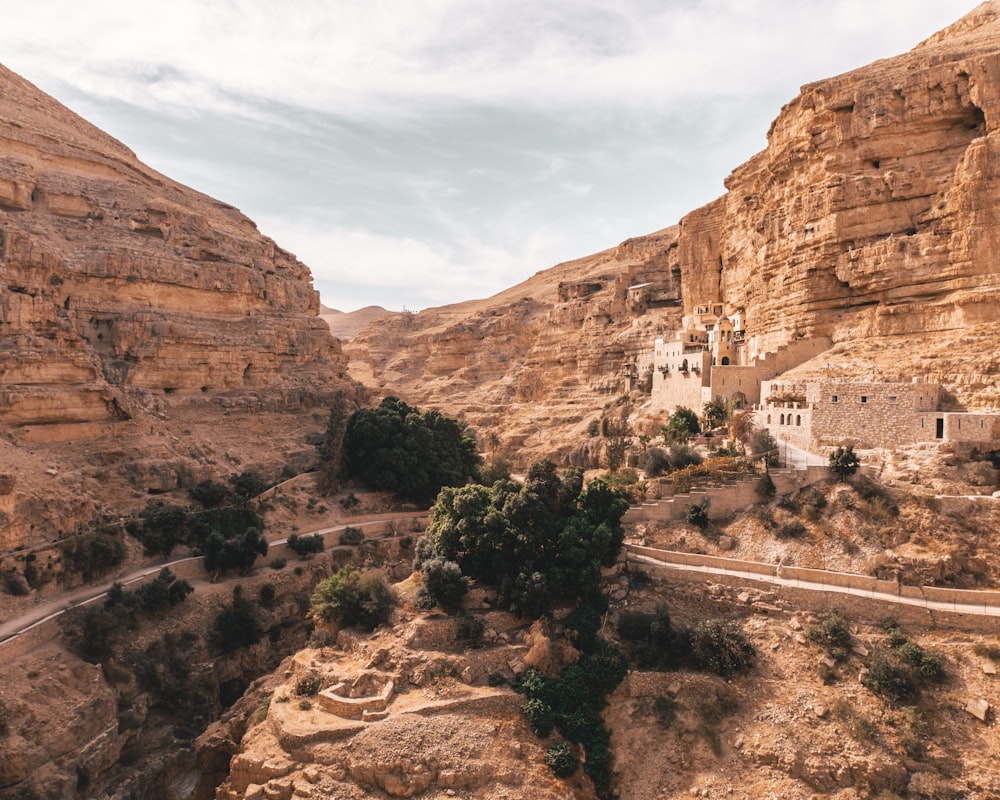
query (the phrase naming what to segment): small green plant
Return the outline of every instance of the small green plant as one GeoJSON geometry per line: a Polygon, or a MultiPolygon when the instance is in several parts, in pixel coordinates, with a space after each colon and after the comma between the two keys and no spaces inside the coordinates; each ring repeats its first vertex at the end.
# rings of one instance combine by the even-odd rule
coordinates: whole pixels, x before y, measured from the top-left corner
{"type": "Polygon", "coordinates": [[[848,619],[838,610],[834,609],[820,614],[816,623],[809,625],[806,632],[810,639],[825,648],[831,657],[838,661],[842,661],[847,657],[851,644],[851,634],[848,619]]]}
{"type": "Polygon", "coordinates": [[[973,645],[973,652],[978,656],[995,661],[1000,661],[1000,645],[993,643],[980,643],[973,645]]]}
{"type": "Polygon", "coordinates": [[[356,626],[369,631],[386,622],[396,601],[395,596],[382,574],[374,571],[360,572],[345,565],[334,575],[320,582],[311,598],[312,615],[319,622],[337,622],[344,626],[356,626]]]}
{"type": "Polygon", "coordinates": [[[344,545],[355,546],[359,545],[364,541],[365,537],[364,533],[361,529],[348,526],[339,534],[339,544],[344,545]]]}
{"type": "Polygon", "coordinates": [[[310,700],[304,698],[299,701],[298,705],[300,709],[306,711],[312,709],[312,704],[310,700]]]}
{"type": "Polygon", "coordinates": [[[557,777],[565,779],[573,775],[579,767],[579,760],[575,754],[569,742],[561,742],[551,745],[547,750],[545,756],[545,763],[557,777]]]}
{"type": "Polygon", "coordinates": [[[269,563],[269,567],[275,570],[280,570],[284,568],[287,564],[287,559],[283,557],[279,557],[274,559],[269,563]]]}
{"type": "Polygon", "coordinates": [[[689,505],[685,513],[685,521],[689,524],[693,525],[703,530],[707,528],[709,524],[708,502],[707,498],[699,503],[689,505]]]}
{"type": "Polygon", "coordinates": [[[300,536],[296,534],[291,534],[287,539],[287,547],[300,556],[306,556],[324,551],[324,541],[322,535],[316,534],[300,536]]]}
{"type": "Polygon", "coordinates": [[[297,696],[313,696],[317,694],[322,687],[322,677],[317,673],[311,671],[298,679],[295,690],[297,696]]]}

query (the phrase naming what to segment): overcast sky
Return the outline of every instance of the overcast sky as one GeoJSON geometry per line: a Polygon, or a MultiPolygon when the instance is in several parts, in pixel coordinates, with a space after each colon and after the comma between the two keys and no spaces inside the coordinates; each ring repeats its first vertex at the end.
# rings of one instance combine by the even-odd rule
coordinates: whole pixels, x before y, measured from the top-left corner
{"type": "Polygon", "coordinates": [[[5,8],[0,26],[0,61],[131,147],[144,162],[171,177],[240,208],[266,233],[309,265],[325,305],[346,311],[372,304],[413,310],[492,294],[552,265],[613,246],[625,239],[665,227],[724,192],[723,181],[732,169],[765,147],[767,126],[801,86],[907,50],[978,5],[974,0],[260,0],[173,0],[169,3],[61,0],[34,0],[5,8]]]}

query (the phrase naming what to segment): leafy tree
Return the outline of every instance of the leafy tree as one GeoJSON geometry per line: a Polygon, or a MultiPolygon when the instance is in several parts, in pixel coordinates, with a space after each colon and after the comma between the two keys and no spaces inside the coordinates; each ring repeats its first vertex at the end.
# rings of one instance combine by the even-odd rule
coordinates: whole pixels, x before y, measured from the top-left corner
{"type": "Polygon", "coordinates": [[[296,534],[292,534],[287,537],[287,546],[294,552],[301,556],[322,552],[324,549],[324,540],[322,535],[316,534],[300,536],[296,534]]]}
{"type": "Polygon", "coordinates": [[[581,471],[570,468],[560,477],[552,461],[542,461],[531,466],[524,484],[501,480],[490,487],[475,485],[442,491],[432,511],[432,521],[418,547],[417,566],[434,557],[457,563],[465,576],[497,587],[500,606],[534,617],[546,612],[555,598],[582,598],[597,594],[602,566],[613,564],[624,540],[620,521],[628,506],[622,494],[603,480],[594,480],[583,489],[581,471]]]}
{"type": "Polygon", "coordinates": [[[386,622],[396,601],[394,594],[381,574],[374,571],[361,572],[345,566],[336,573],[318,584],[311,598],[311,613],[316,620],[326,622],[336,622],[345,627],[356,626],[366,630],[374,630],[377,626],[386,622]]]}
{"type": "Polygon", "coordinates": [[[268,550],[268,543],[261,528],[249,527],[242,532],[227,538],[217,530],[212,530],[206,538],[201,548],[205,567],[208,572],[225,572],[236,569],[245,574],[251,569],[258,555],[265,555],[268,550]]]}
{"type": "Polygon", "coordinates": [[[331,403],[330,414],[323,440],[319,446],[320,467],[317,485],[320,494],[329,495],[339,490],[344,466],[344,440],[350,416],[347,395],[342,389],[335,393],[331,403]]]}
{"type": "Polygon", "coordinates": [[[745,452],[746,446],[754,432],[755,428],[753,421],[753,413],[750,409],[734,414],[731,420],[729,434],[731,439],[738,444],[742,452],[745,452]]]}
{"type": "Polygon", "coordinates": [[[860,460],[854,451],[852,446],[839,447],[829,455],[829,469],[837,476],[839,481],[843,482],[857,471],[860,465],[860,460]]]}
{"type": "Polygon", "coordinates": [[[268,489],[271,485],[266,481],[257,473],[251,470],[247,470],[239,474],[233,476],[229,479],[237,496],[245,500],[249,500],[259,495],[268,489]]]}
{"type": "Polygon", "coordinates": [[[762,457],[766,456],[766,461],[769,466],[778,466],[779,460],[778,443],[770,433],[765,429],[754,430],[749,439],[749,444],[751,455],[756,458],[762,457]]]}
{"type": "Polygon", "coordinates": [[[604,419],[603,430],[606,439],[605,446],[605,455],[608,469],[611,473],[615,473],[624,465],[632,433],[629,417],[631,406],[626,402],[616,417],[608,417],[604,419]]]}
{"type": "Polygon", "coordinates": [[[481,460],[476,451],[475,438],[463,423],[432,410],[421,412],[394,397],[386,397],[377,409],[362,409],[355,412],[348,421],[344,441],[345,456],[348,475],[377,490],[392,491],[416,502],[427,503],[432,502],[442,487],[463,485],[469,478],[477,475],[481,460]]]}
{"type": "Polygon", "coordinates": [[[720,401],[714,400],[705,402],[702,412],[706,428],[711,429],[723,426],[729,418],[730,411],[726,404],[720,401]]]}
{"type": "Polygon", "coordinates": [[[216,508],[232,503],[234,499],[234,491],[228,485],[212,480],[205,480],[196,485],[189,493],[193,499],[205,508],[216,508]]]}
{"type": "Polygon", "coordinates": [[[701,431],[697,415],[692,409],[680,405],[671,416],[666,427],[665,437],[669,443],[683,443],[701,431]]]}
{"type": "Polygon", "coordinates": [[[214,629],[217,643],[223,652],[229,652],[255,643],[260,640],[263,631],[258,619],[254,603],[243,595],[242,586],[236,585],[233,590],[232,601],[224,607],[215,618],[214,629]]]}
{"type": "Polygon", "coordinates": [[[421,570],[423,585],[429,596],[444,609],[451,610],[458,607],[468,590],[468,580],[461,574],[461,569],[457,563],[439,558],[433,558],[423,562],[421,570]]]}

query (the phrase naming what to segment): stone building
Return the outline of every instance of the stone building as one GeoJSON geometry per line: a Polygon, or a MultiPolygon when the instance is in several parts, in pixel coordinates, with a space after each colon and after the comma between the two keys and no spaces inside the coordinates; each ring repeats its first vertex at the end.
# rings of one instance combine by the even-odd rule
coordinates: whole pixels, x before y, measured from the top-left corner
{"type": "Polygon", "coordinates": [[[903,444],[925,441],[984,443],[1000,439],[1000,414],[990,413],[940,411],[941,385],[916,379],[909,383],[830,380],[802,383],[763,381],[761,387],[762,401],[755,411],[755,423],[770,432],[776,439],[804,449],[819,450],[850,444],[859,449],[890,448],[903,444]]]}

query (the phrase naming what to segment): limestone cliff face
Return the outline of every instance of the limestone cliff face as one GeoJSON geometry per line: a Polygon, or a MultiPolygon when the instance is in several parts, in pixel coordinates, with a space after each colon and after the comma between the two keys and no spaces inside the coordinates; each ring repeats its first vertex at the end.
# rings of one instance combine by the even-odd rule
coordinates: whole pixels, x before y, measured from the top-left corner
{"type": "Polygon", "coordinates": [[[771,125],[767,149],[733,171],[724,196],[684,217],[679,226],[591,257],[560,265],[493,299],[377,322],[348,345],[352,373],[371,387],[462,413],[475,427],[500,427],[511,443],[529,445],[539,454],[579,453],[589,422],[624,387],[621,366],[651,348],[654,335],[673,335],[680,309],[640,307],[625,302],[625,287],[648,279],[658,289],[678,292],[685,312],[702,303],[723,301],[730,310],[746,310],[749,354],[757,355],[804,336],[828,336],[836,347],[799,371],[836,369],[845,376],[908,380],[917,374],[942,383],[967,408],[994,406],[997,368],[990,330],[1000,310],[1000,275],[992,255],[1000,248],[1000,4],[993,0],[904,55],[806,86],[771,125]]]}
{"type": "Polygon", "coordinates": [[[836,341],[900,335],[921,335],[970,327],[995,318],[1000,278],[991,255],[997,246],[998,166],[995,155],[1000,127],[1000,6],[988,2],[960,23],[905,54],[804,88],[771,125],[767,149],[731,173],[726,196],[681,221],[680,245],[686,302],[711,294],[748,311],[751,350],[771,349],[796,335],[829,335],[836,341]]]}
{"type": "Polygon", "coordinates": [[[601,416],[602,407],[623,392],[623,376],[632,371],[635,358],[649,347],[655,335],[669,335],[680,322],[677,227],[627,241],[616,248],[552,268],[492,298],[409,314],[394,314],[376,321],[345,345],[351,376],[382,393],[398,394],[415,403],[447,409],[464,417],[480,434],[487,449],[506,448],[518,454],[560,455],[584,464],[588,459],[588,426],[601,416]],[[649,293],[628,291],[630,286],[650,283],[649,293]],[[491,443],[487,434],[492,428],[503,434],[491,443]]]}
{"type": "Polygon", "coordinates": [[[344,367],[338,345],[318,316],[319,304],[307,267],[262,234],[240,211],[174,182],[141,164],[132,152],[5,68],[0,67],[0,431],[5,465],[18,477],[11,508],[0,508],[0,545],[5,549],[27,541],[30,528],[70,527],[110,501],[117,507],[142,502],[108,489],[119,479],[138,492],[171,490],[191,481],[226,474],[263,458],[279,461],[303,444],[304,433],[315,424],[308,412],[336,387],[344,367]],[[69,491],[88,504],[89,478],[105,489],[79,514],[66,512],[69,491]],[[32,505],[52,509],[52,497],[63,493],[62,508],[51,521],[31,511],[32,505]],[[264,414],[281,414],[264,424],[268,453],[250,435],[264,414]],[[79,467],[84,469],[61,488],[43,473],[73,473],[79,467]]]}

